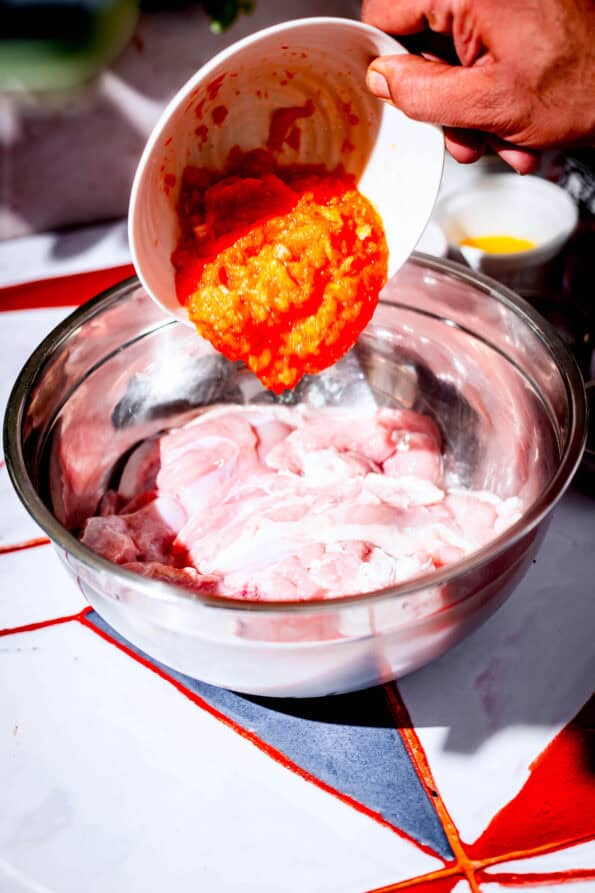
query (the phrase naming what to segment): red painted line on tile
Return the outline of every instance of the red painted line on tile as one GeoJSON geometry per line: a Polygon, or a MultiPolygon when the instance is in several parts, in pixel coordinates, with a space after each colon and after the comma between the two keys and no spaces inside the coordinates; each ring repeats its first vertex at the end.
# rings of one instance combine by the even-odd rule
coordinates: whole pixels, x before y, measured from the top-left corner
{"type": "Polygon", "coordinates": [[[499,883],[504,886],[536,886],[548,883],[562,884],[585,880],[595,880],[595,869],[568,869],[563,871],[553,872],[523,872],[489,873],[484,871],[478,872],[478,878],[483,882],[499,883]]]}
{"type": "Polygon", "coordinates": [[[396,893],[399,891],[413,890],[419,893],[449,893],[458,881],[465,880],[465,876],[456,867],[428,873],[423,875],[387,885],[382,887],[367,891],[365,893],[396,893]]]}
{"type": "Polygon", "coordinates": [[[82,622],[84,618],[92,609],[89,605],[81,611],[75,614],[71,615],[57,617],[35,622],[15,627],[0,629],[0,637],[4,637],[37,630],[53,626],[60,625],[75,621],[82,622]]]}
{"type": "Polygon", "coordinates": [[[497,812],[485,830],[475,842],[466,848],[472,859],[485,859],[518,849],[528,850],[551,844],[565,847],[580,840],[595,838],[595,787],[589,755],[595,751],[595,697],[592,697],[569,723],[557,734],[529,768],[529,777],[513,799],[497,812]]]}
{"type": "Polygon", "coordinates": [[[14,544],[4,545],[0,545],[0,555],[9,554],[16,552],[50,544],[50,540],[46,537],[37,537],[29,540],[14,544]]]}
{"type": "Polygon", "coordinates": [[[455,868],[466,877],[473,893],[481,893],[475,877],[475,866],[466,853],[457,828],[441,796],[433,776],[427,757],[415,730],[408,712],[398,690],[396,683],[384,685],[387,702],[397,728],[422,784],[441,821],[445,833],[456,860],[455,868]]]}
{"type": "Polygon", "coordinates": [[[77,618],[81,624],[171,685],[189,700],[252,744],[280,765],[369,818],[411,843],[418,849],[443,862],[442,857],[425,844],[421,843],[396,826],[387,821],[383,816],[327,784],[295,763],[284,754],[215,708],[202,698],[150,662],[93,624],[84,615],[77,618]]]}
{"type": "Polygon", "coordinates": [[[78,306],[102,291],[130,276],[134,273],[133,265],[124,265],[113,268],[68,275],[10,286],[0,289],[0,311],[7,311],[72,306],[78,306]]]}
{"type": "Polygon", "coordinates": [[[588,834],[583,837],[578,837],[569,842],[558,842],[544,845],[537,847],[518,850],[509,850],[498,855],[481,859],[474,859],[473,862],[476,868],[484,868],[515,860],[536,857],[553,853],[585,843],[591,842],[595,838],[592,834],[588,834]]]}

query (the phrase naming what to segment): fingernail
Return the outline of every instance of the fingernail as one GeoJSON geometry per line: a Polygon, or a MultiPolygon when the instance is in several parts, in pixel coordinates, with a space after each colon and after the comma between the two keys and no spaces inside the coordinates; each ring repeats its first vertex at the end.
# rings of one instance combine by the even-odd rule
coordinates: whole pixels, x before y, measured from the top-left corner
{"type": "Polygon", "coordinates": [[[367,71],[366,82],[368,89],[379,98],[385,100],[389,100],[391,96],[387,80],[382,74],[375,70],[371,69],[367,71]]]}

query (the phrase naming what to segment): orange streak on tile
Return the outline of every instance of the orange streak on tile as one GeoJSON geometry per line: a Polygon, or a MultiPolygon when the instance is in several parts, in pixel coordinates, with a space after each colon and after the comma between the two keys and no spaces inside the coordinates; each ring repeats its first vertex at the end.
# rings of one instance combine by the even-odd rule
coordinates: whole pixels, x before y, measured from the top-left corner
{"type": "Polygon", "coordinates": [[[386,684],[385,691],[388,705],[404,744],[415,767],[421,782],[439,817],[456,860],[456,870],[462,873],[467,879],[473,893],[480,893],[480,889],[475,878],[475,866],[471,859],[467,856],[456,827],[441,797],[432,773],[427,757],[415,730],[407,710],[398,692],[396,684],[386,684]]]}
{"type": "Polygon", "coordinates": [[[504,886],[537,886],[547,884],[562,884],[585,880],[595,880],[595,869],[567,869],[562,871],[552,872],[516,872],[496,873],[478,872],[478,878],[485,883],[498,883],[504,886]]]}
{"type": "Polygon", "coordinates": [[[83,622],[85,615],[89,613],[92,609],[89,605],[81,611],[75,614],[57,617],[9,628],[0,629],[0,638],[46,628],[53,626],[60,625],[75,621],[83,622]]]}
{"type": "Polygon", "coordinates": [[[131,276],[134,272],[133,265],[122,265],[114,268],[68,275],[0,288],[0,312],[29,309],[49,308],[79,305],[111,286],[131,276]]]}
{"type": "Polygon", "coordinates": [[[49,538],[45,537],[39,537],[13,544],[0,545],[0,555],[9,554],[16,552],[50,544],[49,538]]]}

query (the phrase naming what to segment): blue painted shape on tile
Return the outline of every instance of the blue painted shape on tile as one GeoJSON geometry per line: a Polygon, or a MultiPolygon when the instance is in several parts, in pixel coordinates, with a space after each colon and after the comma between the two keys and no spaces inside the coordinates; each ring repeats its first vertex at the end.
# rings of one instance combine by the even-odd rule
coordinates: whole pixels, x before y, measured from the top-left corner
{"type": "Polygon", "coordinates": [[[138,654],[241,726],[249,730],[315,777],[381,815],[389,822],[446,859],[454,858],[438,816],[422,786],[388,709],[382,687],[350,694],[310,699],[284,699],[260,698],[242,695],[195,680],[156,661],[123,638],[94,612],[86,616],[89,622],[138,654]]]}

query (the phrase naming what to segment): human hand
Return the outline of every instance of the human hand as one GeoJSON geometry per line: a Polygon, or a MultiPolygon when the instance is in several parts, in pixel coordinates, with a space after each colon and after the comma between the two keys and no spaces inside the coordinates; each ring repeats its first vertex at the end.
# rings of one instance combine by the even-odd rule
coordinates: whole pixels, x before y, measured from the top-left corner
{"type": "Polygon", "coordinates": [[[362,20],[398,37],[428,30],[451,36],[461,65],[456,67],[438,59],[409,55],[379,57],[370,64],[367,77],[368,89],[378,97],[392,102],[411,118],[444,125],[446,147],[455,159],[465,164],[477,160],[488,144],[519,173],[529,173],[538,166],[538,151],[550,147],[565,147],[595,144],[595,0],[535,0],[526,4],[513,0],[363,0],[362,20]]]}

